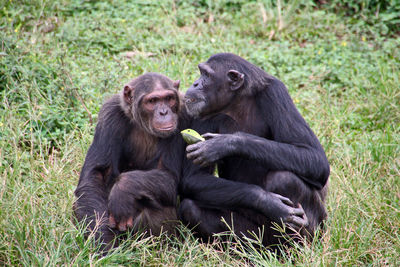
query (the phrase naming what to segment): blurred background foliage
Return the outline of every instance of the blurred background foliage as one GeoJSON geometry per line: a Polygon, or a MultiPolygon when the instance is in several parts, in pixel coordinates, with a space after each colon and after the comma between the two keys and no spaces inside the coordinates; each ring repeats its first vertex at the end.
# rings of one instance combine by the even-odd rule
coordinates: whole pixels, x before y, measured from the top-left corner
{"type": "MultiPolygon", "coordinates": [[[[183,54],[187,60],[204,60],[219,49],[235,52],[235,46],[240,45],[239,52],[274,75],[286,74],[281,78],[287,80],[308,73],[318,72],[321,80],[331,80],[334,87],[355,86],[344,66],[356,72],[359,67],[341,65],[346,64],[354,65],[353,59],[364,68],[371,56],[368,52],[372,50],[383,49],[382,55],[394,58],[393,50],[399,44],[383,42],[362,45],[352,54],[346,52],[362,43],[398,36],[400,27],[400,3],[394,0],[378,1],[362,0],[312,1],[306,0],[288,1],[225,0],[215,1],[204,0],[170,1],[158,2],[141,0],[132,2],[128,1],[108,1],[104,2],[84,0],[50,1],[35,0],[31,1],[3,1],[0,5],[2,49],[0,57],[0,75],[1,101],[18,107],[20,116],[27,121],[26,128],[33,133],[31,137],[55,145],[62,140],[64,134],[85,126],[90,118],[85,110],[85,103],[91,114],[97,112],[99,103],[86,103],[95,94],[102,94],[121,79],[108,69],[121,68],[120,53],[137,49],[136,57],[148,58],[149,52],[162,56],[183,54]],[[344,19],[344,23],[335,26],[336,21],[344,19]],[[109,57],[119,57],[119,60],[109,61],[109,57]],[[91,73],[90,77],[87,72],[94,71],[103,73],[91,73]],[[324,60],[329,58],[327,67],[324,60]],[[206,40],[199,37],[207,35],[206,40]],[[300,70],[295,67],[302,66],[300,70]]],[[[124,66],[138,74],[146,70],[123,61],[124,66]]],[[[368,77],[371,87],[380,79],[368,77]]],[[[369,68],[371,73],[375,73],[375,68],[369,68]]],[[[29,146],[29,141],[20,144],[29,146]]],[[[6,109],[7,105],[0,107],[6,109]]]]}

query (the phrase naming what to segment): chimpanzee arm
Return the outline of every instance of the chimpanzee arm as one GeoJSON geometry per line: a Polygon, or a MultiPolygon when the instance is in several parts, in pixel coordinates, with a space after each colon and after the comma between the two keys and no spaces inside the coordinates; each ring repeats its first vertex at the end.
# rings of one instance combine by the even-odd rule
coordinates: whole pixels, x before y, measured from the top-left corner
{"type": "Polygon", "coordinates": [[[308,183],[314,186],[315,188],[320,189],[326,184],[329,174],[329,165],[324,152],[304,144],[287,144],[269,140],[256,136],[244,133],[236,133],[234,138],[237,138],[235,142],[239,144],[233,153],[243,156],[247,158],[256,160],[263,163],[271,170],[285,170],[295,173],[308,183]]]}
{"type": "Polygon", "coordinates": [[[267,169],[274,170],[282,170],[294,172],[304,180],[318,189],[320,189],[326,184],[329,174],[329,165],[324,151],[317,138],[295,107],[283,83],[276,79],[271,79],[268,90],[262,92],[256,97],[257,101],[257,105],[261,119],[258,123],[264,124],[270,138],[268,139],[250,134],[239,132],[232,134],[207,134],[203,136],[209,140],[192,145],[187,148],[188,156],[197,164],[204,166],[209,165],[224,157],[234,155],[256,160],[265,165],[267,169]]]}
{"type": "Polygon", "coordinates": [[[287,198],[277,194],[265,191],[260,187],[256,185],[232,181],[222,178],[218,178],[208,173],[206,169],[201,169],[189,160],[185,159],[184,164],[184,174],[180,184],[179,190],[184,198],[188,198],[199,201],[203,206],[225,208],[233,211],[236,208],[244,208],[258,211],[273,221],[278,222],[282,219],[284,223],[291,224],[300,227],[307,225],[307,220],[303,218],[304,210],[300,207],[294,207],[294,204],[287,198]]]}
{"type": "Polygon", "coordinates": [[[119,175],[118,165],[121,147],[121,142],[115,132],[109,129],[117,129],[122,130],[124,126],[116,125],[115,119],[107,115],[111,113],[108,109],[117,107],[110,101],[105,104],[99,114],[99,121],[96,127],[94,139],[87,153],[84,165],[82,169],[78,185],[75,191],[75,196],[78,198],[74,204],[74,211],[78,221],[86,220],[90,231],[96,230],[96,239],[101,240],[105,243],[110,243],[115,236],[108,227],[108,219],[107,204],[109,191],[115,181],[115,177],[119,175]]]}
{"type": "Polygon", "coordinates": [[[207,166],[227,156],[241,156],[248,159],[256,160],[262,163],[270,170],[283,170],[295,173],[308,183],[320,190],[325,185],[329,175],[329,164],[323,150],[303,143],[293,144],[282,143],[242,132],[238,132],[234,134],[208,134],[204,135],[209,140],[192,145],[187,148],[188,156],[193,162],[202,166],[207,166]]]}
{"type": "Polygon", "coordinates": [[[78,186],[75,192],[77,199],[74,205],[74,212],[79,222],[86,220],[90,232],[96,230],[96,240],[102,240],[105,244],[112,242],[114,235],[108,227],[108,218],[107,205],[109,189],[107,185],[113,183],[112,175],[111,175],[113,167],[110,161],[111,156],[107,157],[108,153],[102,155],[101,152],[106,152],[100,148],[95,137],[95,140],[88,151],[84,165],[81,174],[78,186]]]}
{"type": "Polygon", "coordinates": [[[194,163],[204,166],[212,164],[222,158],[229,156],[240,156],[248,159],[252,159],[262,163],[270,170],[283,170],[295,173],[308,183],[314,186],[315,188],[320,189],[325,185],[329,175],[329,164],[323,151],[304,144],[291,144],[281,143],[253,135],[241,132],[233,134],[209,134],[203,135],[209,140],[187,147],[188,157],[192,158],[194,163]]]}
{"type": "Polygon", "coordinates": [[[267,140],[260,138],[247,138],[239,134],[247,141],[245,146],[242,146],[243,150],[238,152],[265,163],[271,170],[284,170],[293,172],[299,176],[304,180],[318,189],[322,189],[328,179],[330,171],[329,163],[320,142],[295,106],[284,84],[279,80],[275,78],[270,78],[268,88],[256,101],[268,126],[271,134],[271,140],[267,140]],[[258,148],[251,153],[254,147],[258,148]],[[259,145],[260,141],[264,144],[259,145]],[[260,158],[259,154],[263,154],[260,158]]]}

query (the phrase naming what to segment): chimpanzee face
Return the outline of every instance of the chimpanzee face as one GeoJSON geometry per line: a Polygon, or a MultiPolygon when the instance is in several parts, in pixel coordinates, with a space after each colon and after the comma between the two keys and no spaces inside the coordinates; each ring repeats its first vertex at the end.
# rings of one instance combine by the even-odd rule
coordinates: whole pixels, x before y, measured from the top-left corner
{"type": "Polygon", "coordinates": [[[157,74],[149,73],[141,76],[129,83],[124,87],[123,96],[125,109],[133,121],[141,128],[151,135],[163,138],[171,136],[176,130],[178,125],[179,109],[180,102],[178,93],[179,81],[170,81],[167,77],[157,74]]]}
{"type": "Polygon", "coordinates": [[[226,108],[237,94],[236,90],[240,88],[243,84],[244,75],[234,70],[230,70],[216,64],[217,63],[212,64],[206,63],[200,63],[198,67],[200,71],[200,78],[194,82],[192,86],[187,91],[185,95],[185,104],[189,114],[195,117],[208,115],[216,113],[226,108]]]}
{"type": "Polygon", "coordinates": [[[178,121],[178,114],[177,114],[179,102],[177,92],[171,90],[165,89],[160,90],[156,90],[144,96],[140,103],[142,107],[138,110],[142,110],[142,117],[148,118],[148,127],[154,135],[161,137],[165,137],[169,136],[174,133],[177,127],[178,121]]]}

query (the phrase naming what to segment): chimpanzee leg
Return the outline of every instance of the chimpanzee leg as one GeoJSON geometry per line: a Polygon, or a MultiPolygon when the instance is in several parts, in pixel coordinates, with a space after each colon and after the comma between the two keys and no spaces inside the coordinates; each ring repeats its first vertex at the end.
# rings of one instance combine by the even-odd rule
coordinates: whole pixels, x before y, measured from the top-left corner
{"type": "Polygon", "coordinates": [[[194,229],[194,235],[206,242],[212,238],[213,234],[225,232],[232,229],[237,236],[242,237],[242,235],[254,238],[254,234],[261,237],[264,245],[278,244],[280,239],[276,236],[280,234],[270,228],[272,225],[267,218],[252,210],[238,209],[234,211],[205,207],[204,207],[198,202],[188,199],[183,199],[179,208],[179,218],[190,227],[194,229]]]}
{"type": "Polygon", "coordinates": [[[134,225],[136,226],[133,231],[141,231],[146,232],[153,235],[160,235],[161,232],[165,232],[169,234],[175,234],[175,228],[178,224],[178,221],[176,213],[176,207],[163,207],[160,209],[144,208],[134,220],[134,225]]]}
{"type": "MultiPolygon", "coordinates": [[[[236,209],[232,211],[201,206],[201,203],[188,199],[184,199],[181,204],[179,210],[179,216],[182,221],[195,229],[196,235],[207,241],[213,234],[228,231],[229,227],[221,220],[223,217],[238,236],[244,235],[249,236],[249,232],[259,233],[262,226],[263,234],[263,244],[267,246],[275,244],[284,243],[287,237],[282,238],[280,233],[274,229],[275,227],[271,221],[264,216],[255,211],[243,209],[236,209]]],[[[306,213],[309,223],[308,228],[299,232],[304,236],[312,237],[318,225],[321,224],[326,217],[326,212],[323,201],[326,193],[326,187],[322,190],[316,190],[304,183],[301,179],[291,172],[279,171],[269,173],[266,178],[263,187],[268,191],[283,195],[289,198],[296,204],[301,204],[306,213]]],[[[293,233],[290,231],[286,230],[289,235],[293,233]]],[[[294,235],[295,240],[299,240],[294,235]]]]}
{"type": "Polygon", "coordinates": [[[327,216],[326,210],[324,205],[324,201],[327,189],[327,185],[321,190],[317,190],[312,188],[292,172],[282,171],[276,171],[272,172],[269,172],[265,180],[264,188],[268,191],[276,193],[289,198],[295,205],[300,203],[305,212],[309,222],[307,229],[308,233],[312,236],[317,228],[327,216]]]}
{"type": "Polygon", "coordinates": [[[184,199],[179,206],[178,215],[182,222],[195,230],[194,232],[196,236],[200,238],[206,242],[211,238],[213,234],[222,232],[226,231],[226,227],[221,220],[222,210],[202,207],[196,202],[190,199],[184,199]]]}

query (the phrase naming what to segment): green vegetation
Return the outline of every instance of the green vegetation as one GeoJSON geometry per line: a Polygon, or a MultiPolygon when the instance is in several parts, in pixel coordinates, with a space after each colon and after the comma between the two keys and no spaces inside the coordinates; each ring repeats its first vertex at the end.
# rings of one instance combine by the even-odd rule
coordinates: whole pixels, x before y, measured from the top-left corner
{"type": "Polygon", "coordinates": [[[201,0],[136,1],[48,0],[0,0],[0,265],[117,265],[218,266],[269,265],[372,265],[400,265],[400,74],[399,1],[337,0],[322,4],[308,0],[291,1],[201,0]],[[300,111],[319,137],[331,163],[330,191],[327,201],[329,216],[322,240],[292,251],[279,260],[265,251],[255,251],[251,242],[246,248],[233,241],[225,251],[218,245],[202,245],[183,228],[181,237],[171,240],[166,237],[144,239],[132,238],[112,254],[102,258],[96,256],[96,249],[91,242],[83,239],[82,230],[75,227],[72,218],[73,193],[86,152],[91,142],[98,111],[104,99],[120,90],[129,79],[148,71],[159,72],[181,81],[181,88],[188,88],[198,75],[197,64],[216,52],[229,51],[240,55],[284,81],[300,111]]]}

